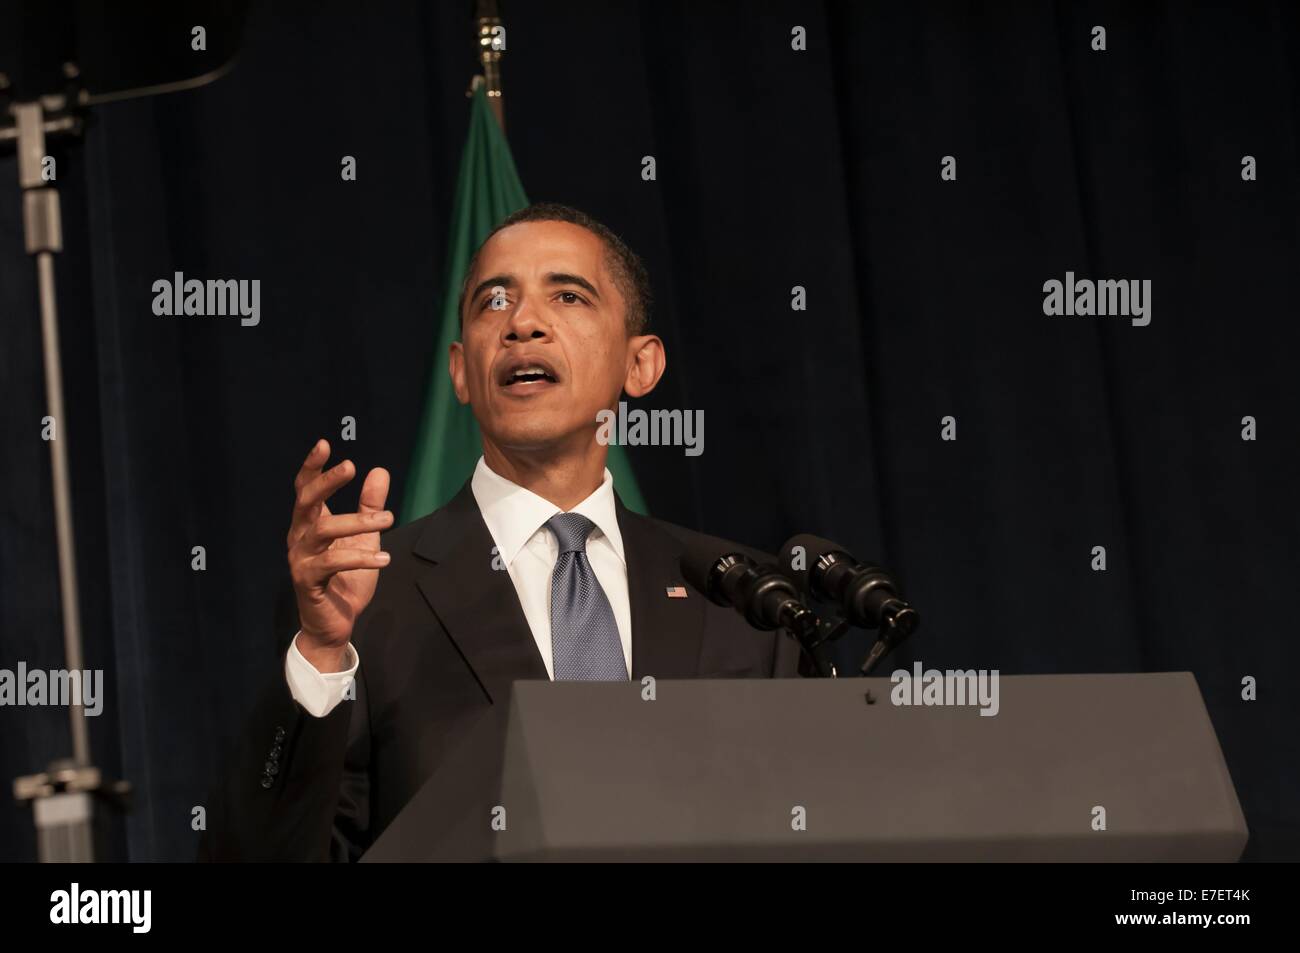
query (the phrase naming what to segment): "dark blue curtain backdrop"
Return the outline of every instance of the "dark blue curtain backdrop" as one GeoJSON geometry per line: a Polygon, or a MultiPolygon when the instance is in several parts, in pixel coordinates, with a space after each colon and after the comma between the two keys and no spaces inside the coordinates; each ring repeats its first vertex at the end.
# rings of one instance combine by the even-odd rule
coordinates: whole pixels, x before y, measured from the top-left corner
{"type": "MultiPolygon", "coordinates": [[[[828,534],[897,570],[926,623],[894,662],[1032,673],[1193,670],[1204,694],[1253,832],[1248,858],[1300,858],[1296,608],[1300,555],[1296,281],[1300,259],[1298,15],[1291,3],[728,4],[651,1],[505,5],[507,131],[529,196],[573,204],[606,221],[648,259],[670,363],[662,387],[641,406],[706,410],[704,455],[647,446],[630,450],[652,511],[663,518],[772,549],[796,530],[828,534]],[[1152,320],[1044,316],[1042,283],[1066,275],[1152,281],[1152,320]],[[790,49],[793,26],[807,27],[807,52],[790,49]],[[957,159],[957,181],[940,180],[941,157],[957,159]],[[1257,158],[1258,181],[1242,181],[1242,156],[1257,158]],[[1107,27],[1107,50],[1090,49],[1092,26],[1107,27]],[[806,287],[807,311],[790,310],[794,285],[806,287]],[[1258,420],[1258,440],[1240,438],[1245,415],[1258,420]],[[955,417],[957,440],[942,441],[940,420],[955,417]],[[1092,571],[1093,546],[1106,547],[1106,571],[1092,571]],[[657,180],[640,177],[645,155],[657,159],[657,180]],[[1245,677],[1258,680],[1258,700],[1241,699],[1245,677]]],[[[467,117],[472,3],[254,5],[237,68],[208,89],[101,108],[83,145],[57,152],[69,247],[57,264],[88,660],[107,671],[107,709],[92,725],[96,759],[139,791],[124,843],[132,860],[191,859],[198,840],[190,821],[294,624],[280,613],[293,474],[314,440],[356,417],[354,461],[391,468],[400,500],[429,376],[446,366],[434,349],[449,208],[467,117]],[[154,316],[152,283],[179,270],[189,277],[261,280],[261,321],[154,316]],[[342,156],[357,157],[357,181],[340,179],[342,156]],[[195,545],[206,547],[207,571],[190,569],[195,545]]],[[[0,668],[63,664],[33,262],[23,255],[15,161],[0,160],[1,465],[0,668]]],[[[0,708],[0,782],[68,751],[65,711],[0,708]]],[[[0,859],[34,857],[30,817],[0,801],[0,859]]]]}

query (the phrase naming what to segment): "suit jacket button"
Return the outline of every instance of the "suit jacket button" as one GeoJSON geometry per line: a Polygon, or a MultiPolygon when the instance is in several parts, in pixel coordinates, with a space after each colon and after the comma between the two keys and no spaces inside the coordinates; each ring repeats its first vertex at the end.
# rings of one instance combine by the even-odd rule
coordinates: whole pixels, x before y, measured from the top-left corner
{"type": "Polygon", "coordinates": [[[269,789],[274,784],[273,778],[264,776],[261,780],[261,786],[265,789],[269,789]]]}
{"type": "Polygon", "coordinates": [[[268,761],[265,765],[265,771],[266,775],[272,777],[278,774],[279,769],[278,762],[274,761],[268,761]]]}
{"type": "Polygon", "coordinates": [[[272,760],[276,760],[282,752],[281,746],[277,745],[270,750],[269,756],[272,760]]]}
{"type": "Polygon", "coordinates": [[[276,744],[282,743],[286,735],[285,730],[282,726],[277,726],[275,730],[274,739],[276,744]]]}

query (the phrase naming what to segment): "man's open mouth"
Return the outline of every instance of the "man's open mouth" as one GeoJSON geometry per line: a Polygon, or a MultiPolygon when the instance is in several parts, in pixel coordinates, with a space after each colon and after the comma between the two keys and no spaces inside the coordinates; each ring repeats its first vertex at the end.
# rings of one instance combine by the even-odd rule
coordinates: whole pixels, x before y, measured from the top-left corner
{"type": "Polygon", "coordinates": [[[499,381],[501,385],[508,388],[540,383],[558,383],[558,378],[554,370],[547,362],[539,360],[529,360],[512,364],[506,367],[499,381]]]}

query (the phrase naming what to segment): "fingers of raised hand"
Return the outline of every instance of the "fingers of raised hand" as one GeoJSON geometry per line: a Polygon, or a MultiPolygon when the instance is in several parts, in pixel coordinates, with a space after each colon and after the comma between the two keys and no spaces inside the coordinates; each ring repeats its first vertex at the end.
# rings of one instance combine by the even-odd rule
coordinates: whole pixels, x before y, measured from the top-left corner
{"type": "Polygon", "coordinates": [[[297,561],[293,573],[295,583],[313,588],[324,588],[330,578],[337,573],[357,569],[379,569],[389,564],[390,556],[386,552],[352,548],[332,548],[313,556],[297,561]]]}
{"type": "Polygon", "coordinates": [[[336,540],[352,537],[367,536],[364,540],[358,539],[354,548],[376,551],[379,547],[379,533],[392,525],[393,515],[389,510],[372,513],[322,515],[309,525],[301,537],[296,541],[296,545],[305,552],[316,553],[324,551],[336,540]]]}
{"type": "Polygon", "coordinates": [[[323,439],[318,440],[306,457],[295,478],[294,486],[295,492],[299,491],[320,473],[329,456],[329,443],[323,439]]]}
{"type": "Polygon", "coordinates": [[[289,538],[291,545],[305,533],[312,523],[321,516],[325,500],[352,479],[355,474],[355,467],[350,460],[344,460],[336,466],[317,475],[298,488],[289,538]]]}

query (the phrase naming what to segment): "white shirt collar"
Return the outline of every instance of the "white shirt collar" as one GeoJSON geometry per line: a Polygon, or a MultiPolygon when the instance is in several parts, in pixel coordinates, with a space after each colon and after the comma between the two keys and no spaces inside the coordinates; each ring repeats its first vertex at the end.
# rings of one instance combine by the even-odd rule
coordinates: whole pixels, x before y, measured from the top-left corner
{"type": "MultiPolygon", "coordinates": [[[[507,565],[511,564],[522,548],[551,517],[562,511],[559,507],[491,470],[481,455],[471,481],[471,490],[489,531],[498,547],[498,553],[507,565]]],[[[590,538],[595,540],[601,533],[606,537],[621,562],[626,566],[622,539],[617,520],[612,474],[605,468],[601,485],[589,496],[569,511],[589,518],[595,526],[590,538]]]]}

